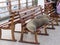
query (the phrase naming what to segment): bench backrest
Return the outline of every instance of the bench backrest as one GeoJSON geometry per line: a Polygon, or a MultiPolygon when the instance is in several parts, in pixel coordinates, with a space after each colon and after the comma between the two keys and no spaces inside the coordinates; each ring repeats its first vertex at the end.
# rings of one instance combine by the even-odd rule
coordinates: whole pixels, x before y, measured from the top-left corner
{"type": "Polygon", "coordinates": [[[30,19],[32,19],[41,14],[42,14],[42,7],[41,9],[39,5],[38,7],[36,7],[32,9],[22,12],[19,12],[19,16],[21,20],[20,20],[23,25],[25,25],[25,22],[29,20],[30,19]]]}
{"type": "Polygon", "coordinates": [[[15,11],[12,12],[12,15],[10,15],[10,19],[8,23],[6,24],[12,25],[10,24],[22,23],[26,23],[24,22],[30,19],[34,18],[39,15],[42,14],[42,10],[40,6],[36,6],[38,7],[33,7],[28,9],[15,11]]]}

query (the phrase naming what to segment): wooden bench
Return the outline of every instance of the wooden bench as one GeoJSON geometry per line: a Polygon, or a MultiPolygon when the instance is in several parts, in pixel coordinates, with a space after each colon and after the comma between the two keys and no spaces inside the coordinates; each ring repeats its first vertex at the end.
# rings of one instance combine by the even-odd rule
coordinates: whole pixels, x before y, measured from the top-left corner
{"type": "Polygon", "coordinates": [[[45,5],[45,11],[48,15],[49,13],[51,18],[52,19],[57,23],[55,24],[53,25],[59,25],[58,22],[58,17],[59,17],[57,13],[55,11],[52,5],[52,3],[48,3],[46,4],[45,5]]]}
{"type": "MultiPolygon", "coordinates": [[[[26,23],[24,22],[30,19],[32,19],[39,15],[40,14],[44,15],[43,14],[43,12],[40,6],[36,6],[38,7],[32,7],[28,9],[20,10],[12,11],[12,13],[11,11],[12,15],[10,15],[10,20],[9,21],[5,23],[0,25],[0,30],[1,34],[0,32],[0,39],[2,35],[2,33],[1,29],[11,29],[12,31],[11,30],[12,34],[12,40],[15,40],[14,34],[15,28],[15,24],[20,23],[22,24],[22,30],[24,26],[25,28],[26,23]],[[28,12],[29,15],[27,15],[28,12]],[[13,28],[12,29],[12,27],[13,27],[13,28]]],[[[40,35],[40,34],[43,35],[48,35],[47,32],[46,27],[45,29],[45,33],[36,33],[40,35]]],[[[8,39],[3,39],[6,40],[8,39]]],[[[25,30],[24,31],[25,33],[25,30]]],[[[26,31],[27,31],[27,30],[26,29],[26,31]]],[[[21,31],[21,33],[22,33],[22,32],[21,31]]]]}
{"type": "MultiPolygon", "coordinates": [[[[41,14],[42,14],[42,10],[41,13],[39,8],[41,7],[36,7],[38,8],[34,7],[37,8],[33,10],[33,9],[23,12],[18,12],[20,11],[16,12],[19,13],[20,20],[21,24],[21,29],[22,27],[21,32],[21,37],[19,41],[20,42],[33,44],[39,44],[38,41],[37,36],[38,34],[42,34],[41,32],[39,33],[37,31],[33,32],[29,30],[27,30],[26,25],[27,24],[26,21],[30,19],[32,19],[41,14]],[[28,33],[29,32],[34,33],[35,37],[35,41],[34,42],[26,41],[23,40],[24,34],[25,29],[28,33]],[[29,14],[29,12],[30,12],[30,13],[29,14]]],[[[44,28],[45,34],[44,32],[43,35],[49,35],[47,33],[46,26],[45,24],[44,28]]]]}
{"type": "MultiPolygon", "coordinates": [[[[21,10],[14,11],[10,12],[12,13],[10,16],[10,20],[7,22],[0,25],[0,35],[0,39],[4,40],[12,41],[16,41],[15,38],[14,34],[15,28],[15,24],[20,23],[21,23],[20,19],[21,20],[19,16],[19,13],[14,13],[19,11],[20,12],[26,11],[32,9],[30,10],[35,10],[35,8],[34,7],[30,7],[32,8],[21,10]],[[9,39],[2,39],[2,30],[1,29],[10,29],[11,30],[12,38],[11,40],[9,39]],[[13,28],[12,29],[12,27],[13,27],[13,28]]],[[[30,15],[32,14],[31,12],[30,15]]],[[[25,15],[24,14],[24,16],[25,16],[25,15]]]]}

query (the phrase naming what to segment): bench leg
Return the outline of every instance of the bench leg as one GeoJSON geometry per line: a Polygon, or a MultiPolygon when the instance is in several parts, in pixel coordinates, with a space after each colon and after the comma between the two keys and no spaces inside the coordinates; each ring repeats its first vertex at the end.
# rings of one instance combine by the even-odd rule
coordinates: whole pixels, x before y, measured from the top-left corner
{"type": "MultiPolygon", "coordinates": [[[[47,27],[46,29],[55,29],[53,22],[52,20],[51,23],[51,27],[47,27]]],[[[50,25],[50,24],[49,23],[49,25],[50,25]]]]}
{"type": "Polygon", "coordinates": [[[43,35],[48,36],[49,34],[47,32],[47,28],[46,30],[47,26],[46,28],[47,25],[44,25],[43,30],[44,28],[44,33],[40,33],[42,32],[36,34],[41,35],[43,35]]]}
{"type": "Polygon", "coordinates": [[[15,39],[14,30],[11,30],[12,37],[12,41],[17,41],[15,39]]]}
{"type": "Polygon", "coordinates": [[[51,22],[52,26],[51,29],[55,29],[54,26],[53,21],[51,22]]]}
{"type": "Polygon", "coordinates": [[[21,33],[22,31],[21,36],[21,37],[19,41],[20,42],[24,43],[35,44],[39,45],[38,41],[37,40],[37,33],[35,33],[35,42],[25,41],[23,40],[24,30],[22,29],[21,33]]]}
{"type": "Polygon", "coordinates": [[[56,21],[56,25],[59,26],[58,22],[58,18],[56,18],[55,21],[56,21]]]}
{"type": "Polygon", "coordinates": [[[15,39],[14,30],[15,32],[15,26],[16,25],[12,26],[11,30],[12,38],[13,41],[17,41],[15,39]]]}
{"type": "Polygon", "coordinates": [[[46,28],[48,27],[44,27],[45,34],[48,35],[50,34],[47,33],[47,29],[46,28]]]}
{"type": "Polygon", "coordinates": [[[38,43],[38,40],[37,35],[38,35],[36,31],[35,34],[35,42],[38,43]]]}
{"type": "Polygon", "coordinates": [[[20,42],[21,41],[23,41],[23,35],[24,33],[22,29],[21,34],[20,42]]]}

